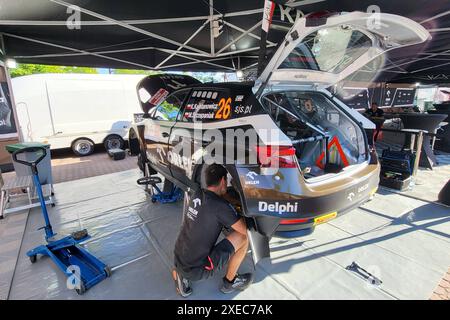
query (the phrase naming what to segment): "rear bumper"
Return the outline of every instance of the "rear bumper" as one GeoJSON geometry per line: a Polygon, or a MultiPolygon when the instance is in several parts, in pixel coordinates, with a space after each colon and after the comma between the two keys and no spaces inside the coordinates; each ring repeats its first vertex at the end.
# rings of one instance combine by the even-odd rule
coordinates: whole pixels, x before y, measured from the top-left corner
{"type": "MultiPolygon", "coordinates": [[[[361,205],[370,199],[378,188],[380,168],[378,162],[365,167],[362,172],[351,176],[345,180],[335,180],[333,185],[329,184],[321,189],[306,188],[301,179],[290,180],[278,185],[269,185],[259,177],[260,185],[250,190],[244,187],[245,215],[254,219],[257,231],[263,235],[269,237],[273,236],[296,237],[310,234],[316,225],[326,222],[361,205]],[[300,192],[284,192],[283,188],[293,190],[298,187],[300,192]],[[281,220],[286,220],[285,224],[281,224],[281,220]],[[265,188],[260,188],[263,183],[265,188]]],[[[286,174],[285,178],[294,176],[286,174]]]]}
{"type": "Polygon", "coordinates": [[[306,221],[302,223],[284,224],[279,224],[276,230],[274,235],[278,237],[285,238],[293,238],[305,236],[312,234],[314,230],[317,225],[331,221],[340,216],[346,213],[351,211],[356,208],[368,201],[372,197],[375,192],[373,190],[368,196],[363,198],[359,201],[346,208],[336,212],[336,216],[319,223],[314,220],[325,217],[333,213],[321,214],[313,216],[306,221]]]}

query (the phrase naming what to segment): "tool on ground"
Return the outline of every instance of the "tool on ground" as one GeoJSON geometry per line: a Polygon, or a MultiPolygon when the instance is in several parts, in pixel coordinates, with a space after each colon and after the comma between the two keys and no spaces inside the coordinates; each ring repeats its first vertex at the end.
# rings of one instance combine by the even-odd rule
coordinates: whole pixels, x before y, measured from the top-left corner
{"type": "Polygon", "coordinates": [[[352,271],[358,274],[368,281],[373,285],[377,285],[378,286],[382,284],[382,281],[378,278],[360,266],[355,262],[352,262],[352,264],[346,267],[346,270],[352,271]]]}
{"type": "Polygon", "coordinates": [[[27,252],[27,255],[32,263],[35,263],[38,255],[48,256],[65,275],[70,278],[70,282],[73,286],[78,294],[82,294],[87,290],[111,275],[111,269],[106,265],[78,244],[90,238],[86,229],[75,232],[70,235],[57,240],[55,239],[56,233],[54,233],[49,218],[39,178],[37,165],[46,155],[46,149],[42,147],[28,147],[23,149],[15,151],[12,156],[15,161],[31,167],[33,179],[41,206],[42,212],[45,222],[45,226],[39,229],[44,229],[47,244],[41,245],[27,252]],[[30,160],[19,159],[18,156],[25,152],[30,152],[36,154],[36,159],[30,160]]]}
{"type": "Polygon", "coordinates": [[[167,192],[161,190],[156,184],[163,182],[161,178],[156,176],[149,176],[147,177],[143,177],[137,180],[137,185],[142,185],[151,186],[151,200],[154,204],[155,202],[166,203],[170,203],[178,201],[182,197],[183,193],[181,189],[177,187],[173,184],[172,185],[167,192]]]}

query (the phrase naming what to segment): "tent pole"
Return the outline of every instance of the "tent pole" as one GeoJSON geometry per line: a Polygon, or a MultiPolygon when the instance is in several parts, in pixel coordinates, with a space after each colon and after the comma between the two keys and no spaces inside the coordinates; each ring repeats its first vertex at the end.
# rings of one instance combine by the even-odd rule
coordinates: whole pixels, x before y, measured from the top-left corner
{"type": "Polygon", "coordinates": [[[41,44],[49,46],[72,51],[95,56],[102,58],[119,62],[137,66],[147,69],[154,70],[154,68],[149,66],[136,63],[121,59],[111,57],[99,54],[86,51],[69,47],[55,44],[48,42],[43,41],[30,38],[3,32],[1,35],[6,35],[6,36],[15,38],[27,41],[41,44]]]}
{"type": "MultiPolygon", "coordinates": [[[[81,12],[99,19],[112,22],[117,25],[122,27],[148,36],[159,40],[173,44],[179,46],[183,45],[181,43],[173,40],[142,29],[106,16],[86,9],[81,7],[78,7],[81,12]]],[[[61,0],[49,0],[49,1],[69,8],[72,4],[66,2],[61,0]]],[[[186,45],[185,47],[193,51],[200,53],[206,53],[205,51],[186,45]]]]}
{"type": "Polygon", "coordinates": [[[209,11],[210,15],[209,19],[210,23],[210,46],[211,56],[215,57],[215,52],[214,33],[214,4],[213,0],[209,0],[209,11]]]}
{"type": "Polygon", "coordinates": [[[176,51],[172,53],[165,59],[161,62],[155,67],[156,69],[160,68],[160,67],[174,56],[176,55],[176,52],[178,52],[188,43],[201,31],[202,31],[209,21],[210,20],[206,20],[188,39],[183,43],[183,45],[178,47],[176,51]]]}

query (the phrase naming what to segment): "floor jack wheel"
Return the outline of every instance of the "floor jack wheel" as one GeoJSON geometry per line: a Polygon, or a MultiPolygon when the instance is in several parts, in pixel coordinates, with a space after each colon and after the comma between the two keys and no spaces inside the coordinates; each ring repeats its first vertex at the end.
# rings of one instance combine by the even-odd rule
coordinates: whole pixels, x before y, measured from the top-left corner
{"type": "Polygon", "coordinates": [[[107,277],[111,277],[112,273],[112,271],[110,267],[108,266],[107,265],[104,269],[105,272],[107,277]]]}
{"type": "Polygon", "coordinates": [[[35,263],[37,259],[37,256],[35,255],[33,255],[29,257],[31,263],[35,263]]]}
{"type": "Polygon", "coordinates": [[[80,230],[72,233],[72,237],[76,240],[80,240],[88,236],[88,233],[86,229],[82,229],[84,230],[80,230]]]}
{"type": "Polygon", "coordinates": [[[86,291],[85,285],[84,285],[83,281],[80,281],[80,288],[75,289],[78,295],[81,295],[85,293],[86,291]]]}

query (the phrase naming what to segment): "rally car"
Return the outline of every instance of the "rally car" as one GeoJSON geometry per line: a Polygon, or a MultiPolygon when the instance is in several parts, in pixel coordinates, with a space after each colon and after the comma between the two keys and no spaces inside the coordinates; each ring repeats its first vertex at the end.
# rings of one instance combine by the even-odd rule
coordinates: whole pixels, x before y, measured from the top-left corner
{"type": "Polygon", "coordinates": [[[189,76],[176,74],[152,75],[142,80],[137,88],[144,113],[143,120],[133,125],[129,138],[131,152],[138,155],[138,164],[146,176],[159,173],[187,193],[202,186],[202,169],[210,162],[223,163],[232,178],[231,185],[238,197],[242,215],[246,217],[254,262],[269,255],[268,241],[273,235],[295,237],[311,233],[314,227],[358,206],[372,197],[377,190],[380,168],[375,151],[370,145],[364,129],[375,129],[374,124],[340,100],[328,89],[369,63],[378,63],[383,53],[394,48],[422,43],[431,36],[420,24],[406,18],[389,14],[379,14],[377,27],[369,23],[370,13],[353,12],[317,19],[300,18],[292,27],[259,77],[255,82],[204,84],[189,76]]]}

